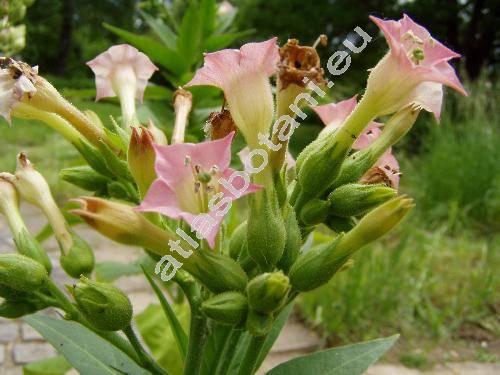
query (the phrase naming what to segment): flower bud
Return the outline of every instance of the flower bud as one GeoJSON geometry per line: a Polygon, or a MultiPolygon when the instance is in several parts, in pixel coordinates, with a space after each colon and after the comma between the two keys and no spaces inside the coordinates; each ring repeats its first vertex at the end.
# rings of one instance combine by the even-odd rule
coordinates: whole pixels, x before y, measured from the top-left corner
{"type": "Polygon", "coordinates": [[[297,258],[299,254],[302,243],[301,235],[301,231],[297,221],[295,212],[293,208],[288,204],[284,212],[285,222],[286,238],[285,247],[282,256],[277,265],[279,269],[282,269],[286,274],[290,268],[297,258]]]}
{"type": "Polygon", "coordinates": [[[259,313],[253,310],[249,310],[246,322],[246,330],[250,332],[254,336],[262,336],[267,334],[272,328],[274,323],[274,319],[272,315],[259,313]]]}
{"type": "Polygon", "coordinates": [[[388,201],[374,209],[364,216],[351,231],[347,232],[342,241],[340,247],[342,251],[354,251],[369,243],[374,241],[384,235],[390,230],[414,207],[413,200],[405,196],[399,196],[388,201]]]}
{"type": "Polygon", "coordinates": [[[181,88],[175,91],[173,99],[173,104],[175,112],[175,121],[174,128],[172,136],[172,144],[179,143],[184,143],[185,131],[188,121],[188,117],[192,107],[192,94],[188,91],[181,88]]]}
{"type": "Polygon", "coordinates": [[[17,254],[0,254],[0,286],[6,286],[12,289],[23,292],[32,292],[37,290],[43,286],[48,278],[47,270],[39,263],[25,256],[17,254]]]}
{"type": "Polygon", "coordinates": [[[168,141],[166,136],[164,132],[153,124],[155,123],[150,119],[149,120],[147,128],[150,133],[152,136],[154,143],[158,144],[159,145],[168,145],[168,141]]]}
{"type": "Polygon", "coordinates": [[[85,165],[83,166],[79,166],[61,169],[59,175],[61,179],[85,190],[95,192],[98,194],[103,194],[107,188],[107,184],[112,181],[104,176],[94,171],[90,166],[85,165]]]}
{"type": "Polygon", "coordinates": [[[11,319],[16,319],[21,317],[27,315],[34,313],[44,308],[35,304],[31,302],[27,301],[5,300],[0,305],[0,317],[11,319]]]}
{"type": "Polygon", "coordinates": [[[232,259],[237,260],[241,253],[242,253],[242,249],[246,241],[247,233],[247,222],[245,221],[239,225],[233,232],[230,239],[229,246],[229,254],[232,259]]]}
{"type": "Polygon", "coordinates": [[[347,184],[337,188],[328,196],[329,208],[330,214],[341,217],[361,216],[380,204],[392,198],[397,194],[396,190],[381,184],[372,185],[356,184],[347,184]]]}
{"type": "Polygon", "coordinates": [[[25,228],[13,236],[14,243],[19,253],[32,259],[44,266],[48,273],[50,273],[52,269],[52,265],[50,259],[45,251],[41,246],[37,240],[25,228]]]}
{"type": "Polygon", "coordinates": [[[284,275],[282,271],[270,273],[265,273],[257,276],[250,281],[247,286],[247,293],[249,306],[254,310],[261,313],[265,313],[269,314],[281,308],[286,301],[286,299],[290,290],[290,286],[288,277],[284,275]]]}
{"type": "Polygon", "coordinates": [[[105,236],[117,242],[125,244],[147,248],[161,255],[164,255],[168,246],[168,241],[173,238],[172,234],[156,226],[149,221],[140,213],[135,211],[133,207],[128,205],[98,198],[90,197],[82,197],[74,200],[82,205],[82,208],[70,211],[72,213],[80,217],[96,230],[105,236]]]}
{"type": "Polygon", "coordinates": [[[324,221],[328,214],[329,210],[329,202],[318,198],[314,198],[307,202],[304,206],[300,211],[300,217],[303,224],[309,225],[313,225],[318,224],[324,221]]]}
{"type": "Polygon", "coordinates": [[[91,281],[83,276],[78,283],[71,289],[73,295],[79,309],[87,320],[96,328],[105,331],[116,331],[124,329],[130,325],[133,312],[131,302],[125,294],[117,288],[110,284],[91,281]]]}
{"type": "Polygon", "coordinates": [[[153,145],[153,141],[152,134],[146,128],[143,127],[139,128],[133,128],[128,151],[128,165],[130,172],[138,186],[141,197],[144,197],[150,186],[156,178],[156,174],[154,166],[155,160],[155,151],[153,145]]]}
{"type": "Polygon", "coordinates": [[[195,253],[185,261],[184,268],[208,288],[212,293],[221,293],[227,291],[244,291],[248,280],[247,275],[238,263],[227,256],[205,251],[200,251],[195,253]]]}
{"type": "Polygon", "coordinates": [[[356,224],[356,220],[354,218],[350,217],[340,217],[332,215],[329,215],[326,219],[324,224],[335,232],[339,233],[342,232],[347,232],[353,228],[356,224]]]}
{"type": "Polygon", "coordinates": [[[94,255],[92,250],[86,242],[75,233],[72,232],[73,245],[65,252],[59,258],[61,266],[68,275],[74,278],[78,278],[83,275],[87,276],[93,271],[95,260],[94,255]]]}
{"type": "Polygon", "coordinates": [[[336,249],[340,242],[342,235],[336,237],[333,241],[315,246],[299,256],[299,257],[292,267],[289,273],[290,282],[294,291],[307,291],[312,290],[328,282],[331,278],[349,258],[350,254],[337,254],[336,249]]]}
{"type": "Polygon", "coordinates": [[[245,319],[248,308],[247,299],[241,292],[225,292],[211,297],[203,302],[201,306],[202,312],[208,317],[222,324],[236,325],[240,323],[245,319]]]}
{"type": "Polygon", "coordinates": [[[272,190],[271,193],[267,189],[254,194],[251,198],[251,210],[248,222],[247,239],[249,256],[264,270],[271,270],[275,266],[282,256],[284,249],[286,239],[286,235],[283,220],[277,199],[275,194],[272,190]]]}

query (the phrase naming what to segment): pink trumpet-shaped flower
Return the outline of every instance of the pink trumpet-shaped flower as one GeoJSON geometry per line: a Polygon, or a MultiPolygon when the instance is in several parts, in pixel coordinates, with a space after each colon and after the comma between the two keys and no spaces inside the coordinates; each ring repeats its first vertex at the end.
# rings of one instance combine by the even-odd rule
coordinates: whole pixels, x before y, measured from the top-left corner
{"type": "Polygon", "coordinates": [[[276,43],[276,37],[265,42],[244,44],[239,50],[227,49],[205,55],[203,68],[198,69],[193,79],[185,86],[208,85],[215,86],[223,90],[231,114],[237,126],[252,149],[258,145],[258,133],[267,133],[273,117],[274,107],[269,77],[276,72],[279,59],[279,49],[276,43]]]}
{"type": "MultiPolygon", "coordinates": [[[[331,103],[324,105],[311,107],[321,119],[326,126],[322,131],[322,134],[329,133],[339,128],[353,111],[357,104],[356,94],[352,98],[335,103],[331,103]]],[[[368,147],[382,132],[381,129],[382,124],[377,122],[371,121],[358,138],[353,145],[353,149],[358,150],[368,147]]]]}
{"type": "Polygon", "coordinates": [[[231,143],[234,136],[234,131],[224,138],[197,144],[182,143],[166,146],[155,145],[156,160],[155,167],[157,178],[150,187],[142,203],[137,209],[140,211],[157,212],[172,218],[185,220],[197,234],[197,237],[206,239],[210,246],[214,247],[219,227],[233,200],[257,190],[261,187],[244,180],[239,173],[229,167],[231,156],[231,143]],[[233,187],[228,191],[226,181],[233,187]],[[237,196],[233,195],[234,191],[238,191],[237,196]]]}
{"type": "Polygon", "coordinates": [[[366,94],[375,104],[375,117],[395,112],[413,102],[419,104],[425,109],[434,113],[435,117],[439,120],[442,98],[442,85],[449,86],[462,94],[467,95],[454,70],[448,61],[453,58],[457,58],[461,56],[449,49],[432,37],[426,29],[416,23],[405,14],[399,21],[389,20],[384,20],[371,16],[370,18],[382,31],[391,49],[382,60],[372,69],[368,79],[366,94]]]}
{"type": "Polygon", "coordinates": [[[135,118],[135,99],[142,102],[144,91],[150,78],[153,74],[158,69],[147,56],[130,45],[124,44],[113,46],[86,64],[91,68],[95,75],[96,89],[96,101],[106,97],[118,96],[122,107],[122,114],[126,123],[129,124],[135,118]]]}

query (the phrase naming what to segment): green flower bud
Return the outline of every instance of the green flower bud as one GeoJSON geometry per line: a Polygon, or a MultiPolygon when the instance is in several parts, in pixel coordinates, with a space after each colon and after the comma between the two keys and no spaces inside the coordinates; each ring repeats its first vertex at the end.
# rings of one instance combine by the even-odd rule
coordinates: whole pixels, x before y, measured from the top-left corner
{"type": "Polygon", "coordinates": [[[272,315],[259,313],[253,310],[249,310],[246,322],[246,330],[250,332],[254,336],[262,336],[268,333],[272,328],[274,323],[274,319],[272,315]]]}
{"type": "Polygon", "coordinates": [[[52,269],[52,265],[50,259],[45,251],[34,237],[25,229],[24,229],[13,237],[16,248],[20,254],[24,255],[36,261],[45,267],[45,268],[49,274],[52,269]]]}
{"type": "Polygon", "coordinates": [[[46,269],[41,264],[26,256],[17,254],[0,254],[0,285],[4,285],[12,289],[23,292],[32,292],[37,290],[43,286],[48,279],[48,275],[46,269]]]}
{"type": "Polygon", "coordinates": [[[288,277],[281,271],[278,272],[266,273],[259,275],[250,281],[247,286],[247,293],[249,306],[254,310],[261,313],[271,313],[279,309],[286,301],[286,299],[290,290],[290,285],[288,277]]]}
{"type": "Polygon", "coordinates": [[[59,259],[61,266],[68,275],[74,278],[78,278],[81,276],[88,276],[93,270],[95,261],[93,251],[85,241],[72,231],[73,245],[67,252],[62,254],[59,259]]]}
{"type": "Polygon", "coordinates": [[[327,226],[334,231],[338,233],[342,232],[346,232],[350,230],[356,225],[356,221],[354,218],[350,217],[340,217],[332,215],[331,215],[326,218],[325,225],[327,226]]]}
{"type": "Polygon", "coordinates": [[[107,185],[110,180],[106,177],[94,171],[91,167],[87,166],[76,166],[78,167],[65,168],[60,171],[59,175],[61,179],[85,190],[100,193],[105,193],[107,189],[107,185]]]}
{"type": "Polygon", "coordinates": [[[26,293],[11,288],[3,284],[0,288],[0,297],[1,297],[8,300],[21,300],[26,298],[26,293]]]}
{"type": "Polygon", "coordinates": [[[143,127],[139,128],[133,127],[128,152],[128,163],[129,169],[137,184],[142,198],[144,197],[150,186],[156,178],[156,173],[154,168],[155,156],[155,152],[153,146],[153,137],[149,130],[143,127]]]}
{"type": "Polygon", "coordinates": [[[272,270],[283,254],[286,239],[286,235],[283,220],[275,192],[270,193],[266,189],[251,196],[251,210],[248,222],[247,239],[249,256],[264,270],[272,270]]]}
{"type": "Polygon", "coordinates": [[[243,269],[247,274],[251,274],[251,272],[257,268],[257,264],[255,262],[250,256],[248,250],[248,244],[245,237],[245,240],[242,247],[240,255],[238,258],[238,262],[243,269]]]}
{"type": "Polygon", "coordinates": [[[130,325],[133,312],[131,302],[125,294],[113,285],[109,284],[92,281],[83,276],[80,281],[71,289],[72,293],[79,309],[87,320],[97,329],[105,331],[116,331],[121,330],[130,325]]]}
{"type": "Polygon", "coordinates": [[[330,205],[330,214],[341,217],[361,216],[380,204],[392,198],[397,194],[396,190],[381,184],[372,185],[356,184],[347,184],[335,189],[328,197],[328,201],[330,205]]]}
{"type": "Polygon", "coordinates": [[[31,314],[43,309],[43,307],[41,308],[35,304],[28,301],[8,300],[0,303],[0,317],[10,319],[14,319],[19,318],[23,316],[31,314]]]}
{"type": "Polygon", "coordinates": [[[290,205],[287,205],[284,215],[285,219],[286,237],[286,241],[284,250],[281,258],[277,265],[281,269],[286,273],[288,272],[290,268],[297,258],[299,254],[302,243],[301,235],[301,231],[296,218],[295,211],[290,205]]]}
{"type": "Polygon", "coordinates": [[[327,201],[315,198],[308,202],[304,205],[300,212],[300,218],[303,223],[307,225],[311,225],[318,224],[324,221],[328,215],[329,207],[329,202],[327,201]]]}
{"type": "Polygon", "coordinates": [[[340,235],[331,242],[318,245],[301,254],[290,270],[289,277],[294,291],[308,291],[316,288],[328,282],[349,258],[350,254],[337,254],[336,249],[343,235],[340,235]]]}
{"type": "Polygon", "coordinates": [[[243,245],[246,241],[247,231],[247,222],[245,221],[239,225],[233,232],[230,239],[229,248],[229,254],[231,258],[237,260],[242,250],[243,245]]]}
{"type": "Polygon", "coordinates": [[[227,291],[244,291],[248,280],[246,273],[236,261],[226,256],[204,251],[198,251],[189,258],[189,262],[184,263],[184,268],[208,288],[212,293],[221,293],[227,291]]]}
{"type": "Polygon", "coordinates": [[[202,303],[201,308],[202,312],[208,317],[222,324],[236,325],[245,320],[248,308],[247,299],[241,292],[227,292],[213,296],[202,303]]]}

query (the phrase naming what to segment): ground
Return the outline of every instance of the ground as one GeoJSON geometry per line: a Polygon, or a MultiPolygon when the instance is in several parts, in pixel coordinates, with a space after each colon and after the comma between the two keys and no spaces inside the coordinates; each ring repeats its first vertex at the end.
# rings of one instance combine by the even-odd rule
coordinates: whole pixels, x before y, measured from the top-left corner
{"type": "MultiPolygon", "coordinates": [[[[37,332],[20,320],[13,321],[0,318],[0,373],[4,375],[15,375],[22,374],[22,365],[34,361],[55,355],[55,351],[49,344],[45,343],[37,332]]],[[[318,335],[292,316],[282,333],[273,347],[271,354],[257,374],[263,374],[278,364],[300,355],[313,351],[321,347],[323,342],[318,335]]],[[[76,230],[94,247],[97,261],[120,261],[125,262],[134,260],[141,252],[137,249],[119,245],[109,241],[89,228],[82,226],[76,230]]],[[[117,286],[124,290],[131,299],[136,314],[141,312],[151,303],[158,303],[144,278],[140,276],[123,277],[117,281],[117,286]]],[[[443,363],[424,373],[431,375],[492,375],[500,373],[500,364],[491,364],[468,362],[443,363]]],[[[382,362],[373,366],[367,371],[367,375],[413,375],[424,374],[420,371],[406,368],[399,364],[390,364],[382,362]]],[[[46,247],[54,264],[53,277],[60,284],[71,282],[59,267],[57,261],[58,251],[54,240],[49,240],[46,247]]],[[[29,206],[22,206],[23,214],[29,228],[35,232],[43,227],[45,222],[36,209],[29,206]]],[[[1,252],[10,252],[13,248],[11,237],[5,222],[0,220],[0,246],[1,252]]]]}

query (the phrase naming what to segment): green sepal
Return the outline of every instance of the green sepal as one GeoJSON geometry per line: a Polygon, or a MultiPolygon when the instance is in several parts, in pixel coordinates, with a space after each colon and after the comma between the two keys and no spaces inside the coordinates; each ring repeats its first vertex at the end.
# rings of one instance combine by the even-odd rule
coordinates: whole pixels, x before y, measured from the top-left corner
{"type": "Polygon", "coordinates": [[[222,293],[209,298],[202,303],[201,308],[202,312],[208,317],[222,324],[235,325],[242,323],[246,317],[248,309],[248,305],[246,296],[239,292],[230,291],[228,292],[222,293]]]}
{"type": "Polygon", "coordinates": [[[249,306],[254,310],[260,313],[269,314],[274,312],[281,308],[286,301],[290,290],[290,285],[288,277],[281,271],[270,273],[265,273],[257,276],[250,281],[247,286],[247,294],[249,306]]]}
{"type": "Polygon", "coordinates": [[[73,241],[73,245],[66,254],[62,254],[60,257],[60,262],[61,266],[68,275],[74,278],[78,278],[81,276],[88,276],[93,270],[95,263],[95,258],[92,250],[88,244],[80,237],[76,233],[72,232],[71,233],[73,241]]]}
{"type": "Polygon", "coordinates": [[[13,238],[15,246],[19,253],[28,257],[43,265],[49,274],[52,269],[52,265],[50,259],[45,251],[38,242],[28,231],[24,229],[16,235],[13,238]]]}
{"type": "Polygon", "coordinates": [[[107,189],[107,185],[111,180],[100,174],[90,167],[91,166],[84,166],[79,166],[68,168],[61,169],[59,175],[61,179],[85,190],[100,193],[105,193],[107,189]]]}

